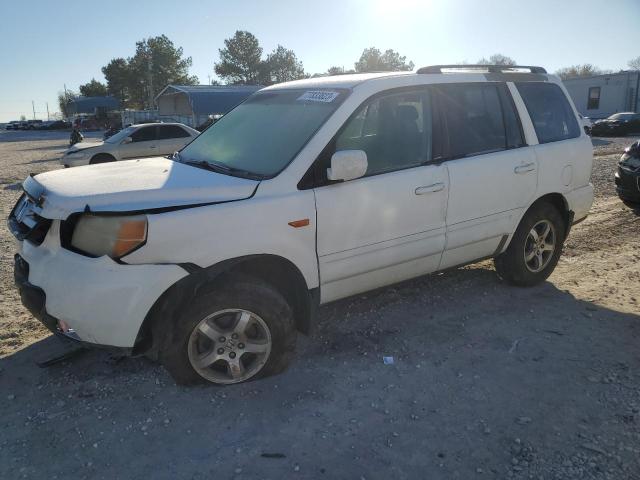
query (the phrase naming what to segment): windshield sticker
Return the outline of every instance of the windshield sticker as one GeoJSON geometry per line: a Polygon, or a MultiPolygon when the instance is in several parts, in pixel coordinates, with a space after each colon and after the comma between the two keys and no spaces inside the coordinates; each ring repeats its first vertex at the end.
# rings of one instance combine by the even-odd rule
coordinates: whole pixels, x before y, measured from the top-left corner
{"type": "Polygon", "coordinates": [[[333,101],[339,94],[339,92],[327,91],[308,91],[303,94],[296,100],[301,101],[309,101],[316,102],[329,103],[333,101]]]}

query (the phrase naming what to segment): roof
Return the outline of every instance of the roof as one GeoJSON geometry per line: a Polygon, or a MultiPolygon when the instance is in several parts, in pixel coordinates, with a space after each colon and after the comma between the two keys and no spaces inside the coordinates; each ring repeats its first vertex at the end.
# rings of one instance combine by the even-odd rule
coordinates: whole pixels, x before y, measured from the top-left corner
{"type": "MultiPolygon", "coordinates": [[[[352,74],[310,78],[272,85],[264,90],[320,88],[353,88],[364,83],[377,82],[384,84],[418,84],[435,83],[434,78],[439,79],[445,74],[448,80],[461,82],[470,81],[476,82],[480,79],[488,81],[503,80],[508,79],[512,81],[518,79],[549,81],[557,77],[551,75],[536,73],[512,72],[499,72],[483,71],[473,68],[466,70],[461,65],[459,71],[447,72],[432,72],[427,69],[423,69],[424,73],[403,71],[399,72],[357,73],[352,74]]],[[[443,65],[431,68],[446,69],[454,66],[443,65]]],[[[519,68],[528,68],[538,69],[542,67],[515,67],[519,68]]],[[[473,64],[468,67],[475,67],[473,64]]],[[[487,66],[482,66],[487,70],[487,66]]]]}
{"type": "Polygon", "coordinates": [[[177,85],[168,85],[156,96],[156,100],[162,96],[178,94],[186,94],[189,98],[189,102],[193,111],[196,115],[221,114],[225,114],[247,98],[252,94],[263,87],[259,85],[222,86],[208,85],[197,85],[193,86],[177,85]]]}
{"type": "Polygon", "coordinates": [[[618,72],[612,73],[608,73],[590,76],[580,76],[569,78],[562,82],[566,84],[568,82],[570,83],[574,81],[581,81],[588,80],[601,77],[609,77],[622,76],[635,75],[640,74],[640,70],[624,70],[618,72]]]}
{"type": "Polygon", "coordinates": [[[75,113],[94,113],[96,108],[105,108],[108,110],[117,110],[120,106],[118,99],[112,96],[87,97],[80,96],[73,99],[69,102],[70,109],[75,113]]]}
{"type": "Polygon", "coordinates": [[[388,77],[411,75],[415,75],[415,73],[408,71],[402,72],[388,72],[366,73],[349,74],[317,77],[287,82],[274,85],[266,88],[269,89],[276,89],[289,88],[293,89],[302,88],[352,88],[359,84],[369,80],[388,77]]]}

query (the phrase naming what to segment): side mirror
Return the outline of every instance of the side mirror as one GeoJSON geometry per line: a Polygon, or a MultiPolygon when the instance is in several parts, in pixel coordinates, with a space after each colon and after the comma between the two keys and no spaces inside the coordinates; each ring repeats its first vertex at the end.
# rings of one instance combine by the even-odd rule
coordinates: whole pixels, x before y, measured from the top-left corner
{"type": "Polygon", "coordinates": [[[128,144],[133,142],[133,141],[132,137],[126,137],[122,142],[122,144],[128,144]]]}
{"type": "Polygon", "coordinates": [[[331,168],[327,168],[327,179],[335,181],[340,180],[345,181],[359,178],[365,175],[368,165],[367,156],[365,152],[361,150],[342,150],[334,153],[331,158],[331,168]]]}

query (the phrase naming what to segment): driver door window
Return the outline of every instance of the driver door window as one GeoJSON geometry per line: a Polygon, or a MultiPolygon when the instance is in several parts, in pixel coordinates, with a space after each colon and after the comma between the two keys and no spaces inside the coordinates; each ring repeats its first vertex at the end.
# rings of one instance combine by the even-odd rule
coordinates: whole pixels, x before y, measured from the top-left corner
{"type": "Polygon", "coordinates": [[[374,175],[414,167],[430,161],[432,155],[430,98],[427,92],[396,93],[366,102],[347,123],[335,141],[335,151],[354,149],[363,151],[367,154],[368,166],[366,176],[374,175]]]}

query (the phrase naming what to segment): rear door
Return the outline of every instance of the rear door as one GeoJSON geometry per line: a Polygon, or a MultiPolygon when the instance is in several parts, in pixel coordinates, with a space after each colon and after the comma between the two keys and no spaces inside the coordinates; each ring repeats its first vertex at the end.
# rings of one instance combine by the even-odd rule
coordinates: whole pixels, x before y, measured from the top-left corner
{"type": "Polygon", "coordinates": [[[327,302],[433,271],[438,268],[445,241],[445,219],[448,189],[446,166],[434,162],[431,99],[427,88],[379,95],[362,105],[324,152],[318,162],[317,176],[321,182],[315,189],[317,216],[317,244],[322,302],[327,302]],[[332,154],[336,151],[350,149],[363,150],[367,154],[368,169],[364,177],[345,182],[331,183],[326,180],[326,171],[332,154]]]}
{"type": "Polygon", "coordinates": [[[535,154],[526,146],[522,129],[513,100],[505,83],[495,82],[439,85],[435,87],[438,112],[445,125],[446,139],[445,155],[449,174],[450,189],[447,213],[447,238],[441,269],[465,263],[494,254],[512,231],[524,208],[528,205],[535,194],[537,186],[537,164],[535,154]]]}
{"type": "Polygon", "coordinates": [[[157,150],[157,125],[150,125],[138,128],[131,136],[133,142],[127,143],[122,143],[119,147],[119,153],[120,159],[143,158],[158,155],[157,150]]]}
{"type": "Polygon", "coordinates": [[[167,155],[179,150],[191,141],[191,136],[185,129],[177,125],[159,125],[159,129],[157,147],[157,155],[167,155]]]}

